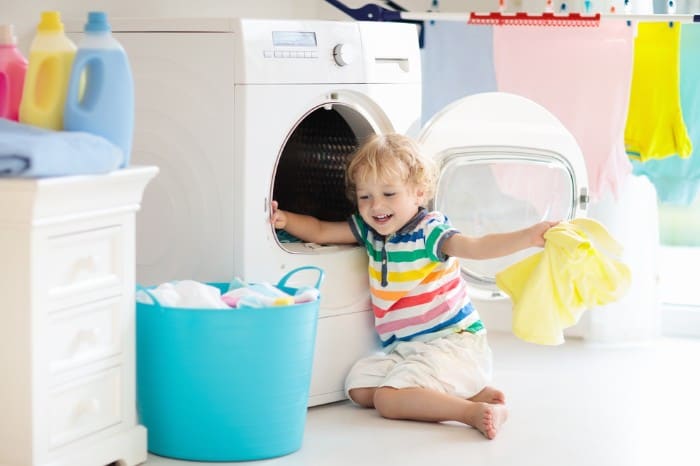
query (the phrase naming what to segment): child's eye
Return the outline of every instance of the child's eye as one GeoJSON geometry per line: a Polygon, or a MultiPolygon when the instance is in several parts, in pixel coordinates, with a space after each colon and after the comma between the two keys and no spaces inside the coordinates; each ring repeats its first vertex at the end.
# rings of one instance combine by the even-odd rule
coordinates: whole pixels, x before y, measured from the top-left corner
{"type": "Polygon", "coordinates": [[[384,195],[386,197],[391,197],[395,195],[397,193],[393,192],[385,192],[384,195]]]}
{"type": "Polygon", "coordinates": [[[369,195],[360,195],[359,194],[358,199],[362,200],[365,200],[369,199],[369,195]]]}

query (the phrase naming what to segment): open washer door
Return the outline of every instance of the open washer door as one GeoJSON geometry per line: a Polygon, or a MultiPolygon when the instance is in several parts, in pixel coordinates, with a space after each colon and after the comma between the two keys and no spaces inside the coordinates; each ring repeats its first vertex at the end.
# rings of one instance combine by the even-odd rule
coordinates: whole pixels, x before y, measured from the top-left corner
{"type": "MultiPolygon", "coordinates": [[[[436,158],[440,171],[432,208],[444,212],[455,227],[465,234],[474,236],[520,229],[543,220],[569,220],[585,214],[588,202],[587,175],[581,150],[571,134],[553,114],[535,102],[517,95],[495,92],[468,96],[449,105],[431,119],[421,133],[418,140],[424,152],[436,158]]],[[[461,260],[462,271],[471,286],[471,294],[479,299],[503,298],[495,284],[496,273],[538,250],[532,248],[505,257],[488,260],[461,260]]]]}

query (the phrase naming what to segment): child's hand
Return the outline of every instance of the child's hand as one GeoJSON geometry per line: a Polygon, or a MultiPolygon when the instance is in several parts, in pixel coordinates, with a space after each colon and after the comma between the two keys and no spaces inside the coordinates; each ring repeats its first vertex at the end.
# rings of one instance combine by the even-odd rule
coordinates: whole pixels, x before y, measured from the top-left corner
{"type": "Polygon", "coordinates": [[[278,209],[278,202],[273,200],[271,203],[271,210],[270,223],[277,229],[281,229],[285,228],[287,223],[287,219],[286,215],[284,211],[278,209]]]}
{"type": "Polygon", "coordinates": [[[530,242],[532,246],[543,247],[545,242],[544,234],[552,227],[558,224],[560,221],[545,221],[532,225],[528,230],[528,234],[530,237],[530,242]]]}

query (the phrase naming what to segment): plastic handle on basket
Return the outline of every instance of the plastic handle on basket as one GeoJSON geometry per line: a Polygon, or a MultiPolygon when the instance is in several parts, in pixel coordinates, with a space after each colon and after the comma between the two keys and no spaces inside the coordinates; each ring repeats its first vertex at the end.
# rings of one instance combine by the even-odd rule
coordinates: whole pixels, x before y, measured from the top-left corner
{"type": "Polygon", "coordinates": [[[158,300],[156,298],[149,290],[149,289],[140,285],[136,285],[136,290],[138,291],[142,291],[148,295],[152,300],[154,305],[160,308],[162,308],[162,306],[158,300]]]}
{"type": "Polygon", "coordinates": [[[324,272],[321,268],[314,266],[303,266],[290,271],[281,278],[278,283],[277,287],[285,287],[288,280],[295,274],[301,271],[306,270],[313,270],[317,271],[319,275],[315,285],[313,286],[317,289],[319,289],[324,277],[324,272]]]}

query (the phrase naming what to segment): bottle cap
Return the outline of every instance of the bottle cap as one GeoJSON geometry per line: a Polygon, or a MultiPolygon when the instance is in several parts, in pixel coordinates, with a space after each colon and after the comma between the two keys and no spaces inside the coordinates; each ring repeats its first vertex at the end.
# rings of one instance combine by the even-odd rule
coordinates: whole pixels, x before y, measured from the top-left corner
{"type": "Polygon", "coordinates": [[[107,32],[111,31],[111,27],[108,21],[106,13],[99,11],[92,11],[88,13],[88,21],[85,25],[84,32],[107,32]]]}
{"type": "Polygon", "coordinates": [[[60,13],[57,11],[45,11],[41,13],[41,20],[37,28],[38,31],[45,32],[63,32],[63,24],[61,21],[60,13]]]}
{"type": "Polygon", "coordinates": [[[15,37],[14,32],[14,28],[12,24],[2,24],[0,27],[0,45],[13,45],[17,43],[16,35],[15,37]]]}

